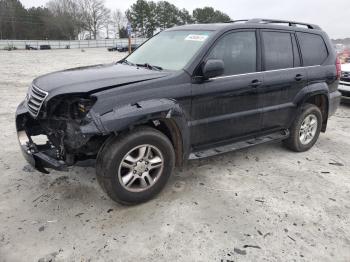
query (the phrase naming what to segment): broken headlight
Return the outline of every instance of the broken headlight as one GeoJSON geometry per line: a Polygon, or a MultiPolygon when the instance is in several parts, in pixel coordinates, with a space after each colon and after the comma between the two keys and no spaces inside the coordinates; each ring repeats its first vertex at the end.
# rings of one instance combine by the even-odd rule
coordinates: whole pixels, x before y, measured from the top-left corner
{"type": "Polygon", "coordinates": [[[92,107],[95,104],[96,100],[95,98],[80,98],[75,104],[75,110],[73,110],[74,113],[77,118],[81,118],[85,117],[92,107]]]}
{"type": "Polygon", "coordinates": [[[96,97],[93,97],[76,94],[77,95],[64,95],[58,96],[50,100],[48,103],[46,115],[50,118],[54,117],[62,119],[82,119],[86,116],[93,106],[97,100],[96,97]]]}

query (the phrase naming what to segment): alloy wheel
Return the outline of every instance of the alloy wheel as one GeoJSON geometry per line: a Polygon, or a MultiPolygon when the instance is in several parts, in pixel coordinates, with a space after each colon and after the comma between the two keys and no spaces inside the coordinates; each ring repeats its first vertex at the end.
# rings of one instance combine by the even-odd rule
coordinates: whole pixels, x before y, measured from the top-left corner
{"type": "Polygon", "coordinates": [[[148,189],[154,185],[161,175],[163,170],[164,164],[164,159],[162,154],[160,150],[156,147],[152,145],[146,144],[135,147],[128,152],[124,157],[121,162],[119,166],[118,173],[118,177],[121,184],[126,190],[133,192],[139,192],[144,191],[148,189]]]}
{"type": "Polygon", "coordinates": [[[305,117],[301,125],[299,132],[299,137],[301,144],[306,145],[310,143],[312,141],[316,134],[318,126],[318,121],[317,117],[313,114],[310,114],[305,117]]]}

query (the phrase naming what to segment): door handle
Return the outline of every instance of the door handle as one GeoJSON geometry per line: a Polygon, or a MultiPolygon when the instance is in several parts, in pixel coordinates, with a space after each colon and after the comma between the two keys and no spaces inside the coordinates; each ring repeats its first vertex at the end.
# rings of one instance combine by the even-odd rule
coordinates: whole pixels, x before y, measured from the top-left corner
{"type": "Polygon", "coordinates": [[[304,79],[304,76],[302,74],[298,74],[295,76],[295,80],[298,81],[300,81],[304,79]]]}
{"type": "Polygon", "coordinates": [[[261,85],[262,83],[263,82],[257,79],[256,79],[252,81],[250,85],[252,87],[257,87],[261,85]]]}

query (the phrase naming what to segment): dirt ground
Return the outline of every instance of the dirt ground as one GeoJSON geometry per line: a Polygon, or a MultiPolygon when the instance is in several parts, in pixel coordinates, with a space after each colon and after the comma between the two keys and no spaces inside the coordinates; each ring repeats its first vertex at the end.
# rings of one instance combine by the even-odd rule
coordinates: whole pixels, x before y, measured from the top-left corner
{"type": "Polygon", "coordinates": [[[299,154],[288,151],[279,144],[268,144],[199,161],[194,161],[181,170],[176,170],[166,187],[158,197],[147,203],[132,207],[124,207],[113,202],[102,191],[96,181],[94,169],[89,167],[74,167],[67,173],[53,172],[47,175],[35,171],[26,163],[20,152],[16,136],[14,118],[16,106],[25,96],[27,88],[34,77],[56,70],[85,65],[112,62],[123,55],[101,49],[49,51],[0,51],[0,127],[0,261],[181,261],[350,261],[350,106],[342,105],[329,122],[327,133],[322,134],[318,142],[311,151],[299,154]]]}

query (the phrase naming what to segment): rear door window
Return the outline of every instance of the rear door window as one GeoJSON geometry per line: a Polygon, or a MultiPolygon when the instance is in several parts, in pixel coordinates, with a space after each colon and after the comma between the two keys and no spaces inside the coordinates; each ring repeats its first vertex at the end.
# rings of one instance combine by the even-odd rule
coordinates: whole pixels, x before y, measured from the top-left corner
{"type": "Polygon", "coordinates": [[[238,32],[230,33],[224,36],[220,39],[218,41],[210,52],[210,53],[207,59],[219,59],[223,60],[224,64],[224,75],[234,75],[247,73],[256,72],[257,62],[257,52],[256,35],[254,31],[247,31],[243,32],[238,32]]]}
{"type": "Polygon", "coordinates": [[[293,68],[294,64],[294,57],[292,39],[290,33],[282,32],[263,31],[262,34],[264,60],[265,64],[265,71],[274,70],[289,68],[293,68]]]}
{"type": "Polygon", "coordinates": [[[324,41],[322,37],[319,35],[307,33],[299,33],[297,34],[302,54],[303,61],[303,65],[306,66],[322,65],[328,56],[328,51],[324,41]]]}

